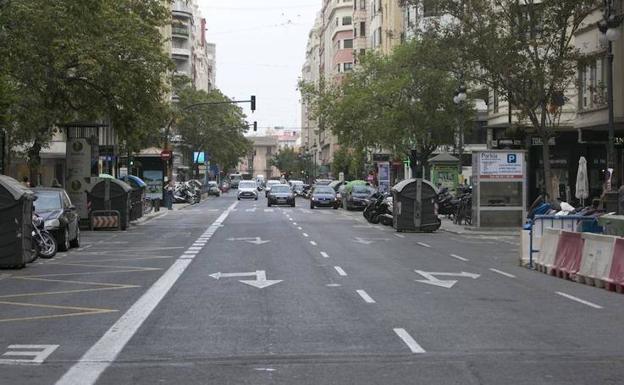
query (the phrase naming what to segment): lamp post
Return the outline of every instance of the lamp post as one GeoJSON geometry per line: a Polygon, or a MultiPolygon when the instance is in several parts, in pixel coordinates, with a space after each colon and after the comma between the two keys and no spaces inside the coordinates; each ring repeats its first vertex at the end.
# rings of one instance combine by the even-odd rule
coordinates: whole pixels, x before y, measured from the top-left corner
{"type": "Polygon", "coordinates": [[[466,86],[460,86],[455,92],[453,99],[454,104],[458,107],[460,114],[459,113],[458,132],[458,142],[459,166],[459,175],[461,176],[463,173],[463,162],[464,140],[464,106],[467,99],[466,86]]]}
{"type": "MultiPolygon", "coordinates": [[[[603,0],[603,19],[598,22],[598,30],[602,33],[601,40],[607,47],[607,93],[608,115],[608,132],[607,155],[607,169],[615,170],[615,152],[614,143],[615,139],[613,95],[613,63],[614,59],[612,43],[618,40],[620,36],[619,27],[622,21],[621,15],[616,15],[614,7],[613,0],[603,0]]],[[[612,173],[611,178],[617,173],[612,173]]],[[[616,181],[612,179],[612,183],[616,181]]]]}

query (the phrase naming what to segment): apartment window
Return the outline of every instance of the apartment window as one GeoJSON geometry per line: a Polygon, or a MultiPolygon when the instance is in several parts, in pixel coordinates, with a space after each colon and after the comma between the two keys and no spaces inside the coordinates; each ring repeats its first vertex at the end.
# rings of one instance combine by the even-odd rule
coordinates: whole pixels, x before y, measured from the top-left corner
{"type": "Polygon", "coordinates": [[[423,16],[426,17],[440,16],[440,12],[438,7],[437,0],[423,0],[423,16]]]}
{"type": "Polygon", "coordinates": [[[373,46],[375,47],[379,47],[382,43],[382,31],[381,27],[379,27],[375,30],[373,38],[373,46]]]}
{"type": "Polygon", "coordinates": [[[345,72],[352,71],[353,69],[353,63],[344,63],[344,70],[345,72]]]}
{"type": "Polygon", "coordinates": [[[342,25],[344,26],[348,25],[352,25],[352,17],[350,16],[346,16],[342,18],[342,25]]]}
{"type": "Polygon", "coordinates": [[[579,67],[579,109],[585,109],[600,108],[606,106],[606,73],[605,58],[598,58],[595,62],[579,67]]]}
{"type": "Polygon", "coordinates": [[[338,63],[336,68],[337,72],[341,72],[341,65],[339,64],[338,63]]]}
{"type": "Polygon", "coordinates": [[[339,18],[337,17],[335,21],[335,25],[338,26],[339,26],[339,18]]]}
{"type": "Polygon", "coordinates": [[[366,8],[366,0],[360,0],[360,8],[361,10],[365,10],[366,8]]]}
{"type": "Polygon", "coordinates": [[[359,55],[362,56],[364,56],[366,52],[366,49],[360,49],[359,51],[359,55]]]}
{"type": "Polygon", "coordinates": [[[347,39],[343,40],[343,48],[346,49],[353,48],[353,39],[347,39]]]}
{"type": "Polygon", "coordinates": [[[357,8],[357,0],[354,0],[353,6],[354,4],[353,9],[356,10],[357,8]]]}
{"type": "Polygon", "coordinates": [[[359,32],[360,30],[360,35],[361,37],[365,37],[366,35],[366,23],[364,22],[360,22],[360,27],[359,32]]]}

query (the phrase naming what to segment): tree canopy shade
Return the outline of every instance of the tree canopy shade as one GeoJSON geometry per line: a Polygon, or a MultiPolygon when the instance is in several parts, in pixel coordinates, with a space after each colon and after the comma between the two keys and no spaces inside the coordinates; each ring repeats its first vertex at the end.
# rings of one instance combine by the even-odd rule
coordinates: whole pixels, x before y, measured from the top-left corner
{"type": "Polygon", "coordinates": [[[243,136],[248,129],[242,109],[228,98],[218,90],[207,92],[193,89],[190,85],[182,86],[176,93],[180,99],[174,107],[174,113],[177,118],[176,129],[181,136],[191,155],[195,152],[205,152],[210,156],[210,161],[220,165],[222,170],[233,168],[238,164],[239,159],[251,151],[251,142],[243,136]],[[220,103],[213,105],[201,103],[220,103]],[[186,107],[196,105],[190,109],[186,107]]]}
{"type": "MultiPolygon", "coordinates": [[[[543,143],[547,143],[562,123],[562,117],[567,101],[566,94],[573,89],[578,65],[582,57],[574,46],[573,37],[583,25],[587,17],[598,4],[595,0],[472,0],[468,2],[453,0],[429,0],[430,4],[442,15],[447,15],[448,22],[431,24],[428,32],[432,34],[437,33],[438,38],[448,50],[456,55],[456,59],[446,64],[454,65],[454,71],[463,71],[469,81],[488,86],[492,91],[504,96],[513,107],[522,128],[541,137],[543,143]]],[[[550,180],[550,149],[548,145],[543,145],[544,180],[550,180]]],[[[546,182],[547,193],[553,197],[552,185],[546,182]]],[[[401,0],[408,4],[418,4],[419,0],[401,0]]]]}
{"type": "Polygon", "coordinates": [[[38,152],[50,141],[55,126],[76,121],[108,121],[130,149],[136,149],[148,142],[166,121],[167,105],[164,100],[167,94],[166,73],[174,67],[163,49],[164,39],[159,29],[171,21],[168,2],[156,0],[135,1],[131,0],[54,0],[0,1],[0,122],[8,133],[11,145],[26,145],[31,173],[35,173],[40,161],[38,152]]]}

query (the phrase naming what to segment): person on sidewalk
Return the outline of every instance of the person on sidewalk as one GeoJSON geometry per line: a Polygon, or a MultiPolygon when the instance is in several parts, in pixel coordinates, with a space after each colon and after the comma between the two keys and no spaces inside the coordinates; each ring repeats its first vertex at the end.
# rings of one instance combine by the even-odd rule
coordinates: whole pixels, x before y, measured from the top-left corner
{"type": "Polygon", "coordinates": [[[164,194],[165,206],[169,209],[167,210],[172,210],[173,204],[173,186],[171,182],[172,181],[167,181],[164,187],[164,194]]]}

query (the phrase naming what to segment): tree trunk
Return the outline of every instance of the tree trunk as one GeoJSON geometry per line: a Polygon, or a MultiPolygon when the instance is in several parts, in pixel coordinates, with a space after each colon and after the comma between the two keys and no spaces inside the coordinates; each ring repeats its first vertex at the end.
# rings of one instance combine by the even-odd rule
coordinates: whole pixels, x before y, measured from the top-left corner
{"type": "Polygon", "coordinates": [[[544,174],[544,181],[545,187],[544,191],[547,193],[549,198],[548,201],[554,201],[554,191],[552,187],[551,178],[550,150],[549,142],[550,136],[542,136],[541,139],[543,143],[542,146],[543,168],[544,174]]]}
{"type": "Polygon", "coordinates": [[[30,183],[32,187],[39,185],[39,169],[41,164],[41,160],[40,153],[42,147],[39,141],[35,140],[32,145],[27,151],[28,161],[28,165],[30,177],[30,183]]]}

